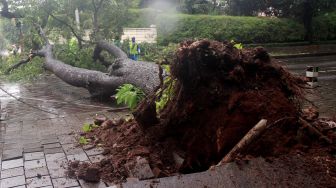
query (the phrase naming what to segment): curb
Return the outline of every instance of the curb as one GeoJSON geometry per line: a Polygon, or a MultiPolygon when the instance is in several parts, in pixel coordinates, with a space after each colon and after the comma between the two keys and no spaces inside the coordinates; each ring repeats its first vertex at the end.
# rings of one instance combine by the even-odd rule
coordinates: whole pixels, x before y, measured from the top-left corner
{"type": "Polygon", "coordinates": [[[285,59],[294,58],[309,57],[314,57],[327,56],[336,55],[336,52],[323,52],[325,53],[321,52],[323,53],[314,53],[310,54],[310,53],[303,54],[299,54],[283,55],[277,55],[273,56],[271,55],[272,58],[279,59],[285,59]]]}

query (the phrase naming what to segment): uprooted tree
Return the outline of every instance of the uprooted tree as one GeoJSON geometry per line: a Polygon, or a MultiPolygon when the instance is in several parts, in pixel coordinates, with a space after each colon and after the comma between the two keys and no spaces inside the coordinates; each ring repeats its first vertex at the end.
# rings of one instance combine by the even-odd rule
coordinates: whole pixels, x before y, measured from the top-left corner
{"type": "Polygon", "coordinates": [[[117,59],[115,61],[109,68],[109,73],[105,73],[97,71],[74,67],[55,59],[52,50],[53,46],[49,42],[41,28],[40,29],[40,33],[46,43],[44,47],[40,50],[31,52],[31,57],[37,56],[44,57],[45,59],[44,67],[53,73],[68,84],[78,87],[87,88],[92,95],[113,95],[119,86],[128,83],[132,84],[140,88],[146,93],[150,93],[156,89],[160,84],[160,66],[154,63],[139,61],[134,61],[128,58],[124,52],[116,46],[105,41],[98,42],[94,51],[93,60],[102,60],[100,53],[106,51],[117,59]]]}
{"type": "MultiPolygon", "coordinates": [[[[128,83],[132,84],[142,89],[144,92],[149,93],[153,91],[160,83],[160,66],[154,63],[149,62],[135,61],[128,58],[126,53],[114,45],[104,41],[96,41],[100,37],[94,37],[94,41],[89,43],[95,45],[92,62],[99,61],[105,65],[109,64],[104,59],[104,58],[101,54],[104,50],[115,58],[114,62],[108,68],[109,72],[107,73],[74,67],[64,63],[54,58],[53,47],[50,43],[42,28],[35,24],[36,27],[44,41],[45,45],[39,50],[34,50],[30,51],[29,57],[21,61],[9,69],[8,72],[18,67],[31,61],[31,59],[37,56],[46,58],[45,59],[44,67],[53,73],[68,84],[78,87],[82,87],[88,89],[92,95],[96,96],[99,95],[110,95],[114,94],[116,89],[121,85],[128,83]]],[[[1,15],[6,18],[23,18],[23,16],[15,12],[11,12],[9,8],[8,1],[4,0],[1,0],[0,4],[2,4],[1,15]]],[[[47,12],[52,18],[64,25],[71,30],[71,32],[78,40],[78,42],[84,42],[80,35],[78,35],[71,25],[65,21],[57,17],[50,12],[47,12]]],[[[94,21],[95,30],[94,34],[97,35],[98,29],[98,10],[95,1],[92,2],[95,8],[94,14],[96,15],[94,21]]],[[[104,0],[98,1],[99,7],[101,7],[104,0]]]]}

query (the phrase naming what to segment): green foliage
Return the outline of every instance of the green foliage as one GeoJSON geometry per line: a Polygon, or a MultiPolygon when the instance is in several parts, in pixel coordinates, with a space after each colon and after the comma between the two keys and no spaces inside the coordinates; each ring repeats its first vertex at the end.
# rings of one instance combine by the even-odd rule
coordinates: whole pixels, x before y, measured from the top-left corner
{"type": "Polygon", "coordinates": [[[241,43],[237,43],[233,40],[229,41],[234,44],[234,47],[240,50],[243,49],[243,44],[241,43]]]}
{"type": "Polygon", "coordinates": [[[5,74],[8,69],[15,64],[16,64],[24,58],[26,58],[27,57],[15,56],[12,55],[7,58],[3,58],[0,62],[0,74],[2,78],[2,79],[6,79],[10,81],[30,81],[35,79],[43,73],[43,59],[39,58],[35,58],[30,62],[24,65],[22,65],[18,68],[14,70],[8,75],[5,74]]]}
{"type": "Polygon", "coordinates": [[[217,40],[233,40],[245,43],[259,43],[282,42],[287,42],[304,41],[305,32],[304,25],[290,19],[267,17],[250,17],[228,16],[197,15],[179,14],[167,14],[158,12],[152,9],[133,9],[129,11],[130,15],[126,25],[128,27],[148,27],[152,24],[156,24],[158,31],[158,45],[167,45],[171,43],[179,43],[182,41],[190,39],[200,39],[205,38],[217,40]]]}
{"type": "Polygon", "coordinates": [[[241,50],[242,48],[243,50],[243,44],[242,43],[238,43],[234,45],[234,47],[241,50]]]}
{"type": "MultiPolygon", "coordinates": [[[[173,94],[174,90],[175,82],[170,76],[167,76],[164,81],[164,87],[159,90],[157,94],[158,95],[162,94],[161,95],[161,97],[155,102],[156,104],[156,109],[157,113],[159,113],[164,109],[168,102],[171,98],[173,94]]],[[[167,65],[164,66],[165,71],[169,74],[170,72],[170,67],[167,65]]]]}
{"type": "Polygon", "coordinates": [[[82,135],[79,139],[79,143],[83,145],[85,145],[89,143],[88,139],[87,139],[83,136],[82,135]]]}
{"type": "Polygon", "coordinates": [[[244,17],[222,16],[194,15],[184,15],[180,14],[175,16],[163,15],[157,19],[158,21],[157,25],[158,29],[158,39],[159,43],[165,45],[171,42],[178,43],[187,39],[200,39],[204,38],[217,40],[221,41],[233,39],[233,40],[248,43],[286,42],[301,41],[304,39],[305,31],[303,25],[288,19],[270,18],[244,17]]]}
{"type": "Polygon", "coordinates": [[[157,44],[142,43],[140,44],[141,52],[141,60],[145,61],[156,62],[172,62],[174,58],[174,56],[179,45],[170,43],[168,46],[160,46],[157,44]]]}
{"type": "Polygon", "coordinates": [[[313,36],[315,40],[335,40],[336,38],[336,12],[329,12],[331,13],[326,13],[317,17],[314,18],[313,23],[313,36]]]}
{"type": "Polygon", "coordinates": [[[82,128],[83,132],[86,132],[84,133],[90,132],[95,128],[100,127],[97,125],[93,124],[85,123],[82,128]]]}
{"type": "Polygon", "coordinates": [[[115,97],[117,100],[117,104],[125,104],[131,109],[135,109],[135,108],[138,104],[145,96],[144,92],[142,91],[138,88],[131,84],[124,84],[117,89],[117,93],[115,97]]]}
{"type": "Polygon", "coordinates": [[[73,43],[62,45],[58,44],[54,49],[55,57],[61,61],[75,67],[83,68],[92,70],[105,71],[106,69],[104,66],[99,63],[93,63],[92,57],[93,51],[93,47],[91,47],[80,49],[73,43]]]}
{"type": "Polygon", "coordinates": [[[82,128],[83,132],[88,133],[86,132],[91,132],[93,128],[91,124],[87,123],[85,123],[82,128]]]}

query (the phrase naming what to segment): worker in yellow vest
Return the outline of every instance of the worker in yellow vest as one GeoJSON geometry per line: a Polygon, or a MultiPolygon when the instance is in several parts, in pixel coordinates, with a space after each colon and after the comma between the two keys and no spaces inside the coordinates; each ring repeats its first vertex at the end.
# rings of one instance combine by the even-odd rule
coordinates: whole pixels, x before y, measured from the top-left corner
{"type": "Polygon", "coordinates": [[[130,42],[129,49],[129,53],[130,59],[137,61],[139,57],[140,51],[141,53],[139,45],[136,43],[135,38],[136,37],[132,37],[132,41],[130,42]]]}

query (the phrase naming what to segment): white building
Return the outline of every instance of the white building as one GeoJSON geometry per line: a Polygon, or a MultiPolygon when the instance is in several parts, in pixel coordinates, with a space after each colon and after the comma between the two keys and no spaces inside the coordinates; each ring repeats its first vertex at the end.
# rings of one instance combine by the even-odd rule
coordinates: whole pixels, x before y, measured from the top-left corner
{"type": "Polygon", "coordinates": [[[133,38],[131,37],[135,37],[137,42],[140,43],[144,42],[151,43],[156,43],[157,41],[157,29],[155,25],[153,25],[149,28],[124,28],[122,37],[121,38],[122,41],[127,40],[127,39],[130,40],[133,38]]]}

